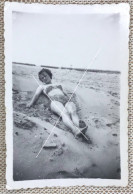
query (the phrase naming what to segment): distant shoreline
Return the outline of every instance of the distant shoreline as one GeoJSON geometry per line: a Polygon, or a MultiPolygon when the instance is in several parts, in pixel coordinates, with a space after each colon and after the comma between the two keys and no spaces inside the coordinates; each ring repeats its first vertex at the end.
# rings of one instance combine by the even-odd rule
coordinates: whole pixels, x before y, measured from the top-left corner
{"type": "MultiPolygon", "coordinates": [[[[78,68],[64,67],[58,67],[54,66],[56,67],[52,66],[40,65],[41,68],[42,67],[56,69],[65,69],[72,70],[81,71],[85,71],[85,69],[83,68],[78,68]]],[[[101,70],[91,69],[86,70],[89,72],[103,73],[114,74],[119,74],[122,72],[118,71],[106,70],[101,70]]],[[[24,65],[28,66],[39,67],[40,66],[37,66],[34,64],[24,63],[16,62],[12,62],[12,64],[19,65],[24,65]]]]}

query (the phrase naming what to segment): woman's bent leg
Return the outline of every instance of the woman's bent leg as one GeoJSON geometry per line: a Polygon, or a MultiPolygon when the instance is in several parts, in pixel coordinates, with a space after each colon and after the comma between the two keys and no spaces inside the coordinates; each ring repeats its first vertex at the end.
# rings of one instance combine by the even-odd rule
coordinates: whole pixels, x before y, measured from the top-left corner
{"type": "Polygon", "coordinates": [[[87,129],[87,127],[84,121],[82,121],[83,124],[81,125],[81,119],[79,123],[79,118],[77,113],[76,106],[73,102],[68,102],[65,106],[65,107],[70,115],[73,122],[75,126],[79,129],[81,133],[85,133],[87,129]]]}
{"type": "Polygon", "coordinates": [[[76,106],[73,102],[68,102],[65,106],[65,107],[70,115],[72,120],[75,125],[75,126],[79,127],[79,118],[77,113],[76,106]]]}
{"type": "Polygon", "coordinates": [[[63,122],[67,127],[71,129],[74,134],[77,135],[79,134],[79,129],[78,131],[77,127],[75,127],[70,117],[68,112],[64,106],[63,105],[63,104],[57,101],[53,101],[52,103],[51,101],[51,109],[52,111],[60,116],[61,116],[63,122]]]}

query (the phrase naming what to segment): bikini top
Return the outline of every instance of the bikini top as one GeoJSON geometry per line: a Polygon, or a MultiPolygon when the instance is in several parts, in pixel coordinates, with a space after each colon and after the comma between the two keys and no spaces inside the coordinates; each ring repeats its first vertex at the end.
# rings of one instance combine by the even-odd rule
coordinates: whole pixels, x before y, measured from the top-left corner
{"type": "Polygon", "coordinates": [[[58,89],[57,88],[62,90],[62,86],[60,85],[56,86],[48,86],[45,90],[47,94],[54,89],[58,89]]]}

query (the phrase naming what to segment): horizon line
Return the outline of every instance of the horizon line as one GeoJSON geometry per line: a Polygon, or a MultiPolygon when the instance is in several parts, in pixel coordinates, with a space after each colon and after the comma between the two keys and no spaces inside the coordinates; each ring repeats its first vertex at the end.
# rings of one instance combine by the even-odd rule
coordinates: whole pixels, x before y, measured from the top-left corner
{"type": "MultiPolygon", "coordinates": [[[[72,70],[83,71],[86,69],[84,68],[80,68],[66,67],[51,66],[44,65],[36,66],[38,65],[28,63],[16,62],[12,62],[13,64],[24,65],[38,67],[43,67],[55,69],[67,69],[72,70]]],[[[114,74],[112,73],[120,74],[121,72],[117,70],[107,70],[93,69],[89,69],[86,71],[90,72],[94,72],[99,73],[97,72],[104,73],[111,73],[114,74]]]]}

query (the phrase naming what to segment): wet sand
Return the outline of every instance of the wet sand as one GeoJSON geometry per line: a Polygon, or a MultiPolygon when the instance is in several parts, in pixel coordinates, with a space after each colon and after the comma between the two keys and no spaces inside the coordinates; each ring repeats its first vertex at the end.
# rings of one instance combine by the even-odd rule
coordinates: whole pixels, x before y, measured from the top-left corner
{"type": "MultiPolygon", "coordinates": [[[[83,138],[76,139],[69,129],[65,127],[61,120],[60,121],[54,131],[48,143],[56,145],[54,148],[44,148],[38,157],[36,159],[36,156],[42,145],[46,140],[58,118],[59,117],[51,112],[49,106],[49,101],[46,97],[41,96],[35,105],[31,108],[27,108],[26,105],[31,99],[38,85],[37,85],[31,75],[32,73],[37,79],[37,73],[40,69],[40,67],[31,67],[19,65],[13,65],[13,88],[14,126],[13,130],[14,160],[14,180],[52,179],[53,178],[92,178],[115,179],[120,179],[120,125],[119,110],[120,106],[119,85],[120,74],[115,74],[88,72],[79,86],[75,96],[71,99],[77,104],[78,113],[81,119],[84,119],[88,126],[86,134],[89,140],[87,141],[83,138]]],[[[83,71],[51,69],[53,76],[53,83],[62,84],[65,86],[65,91],[71,95],[73,90],[81,77],[83,76],[83,71]]]]}

